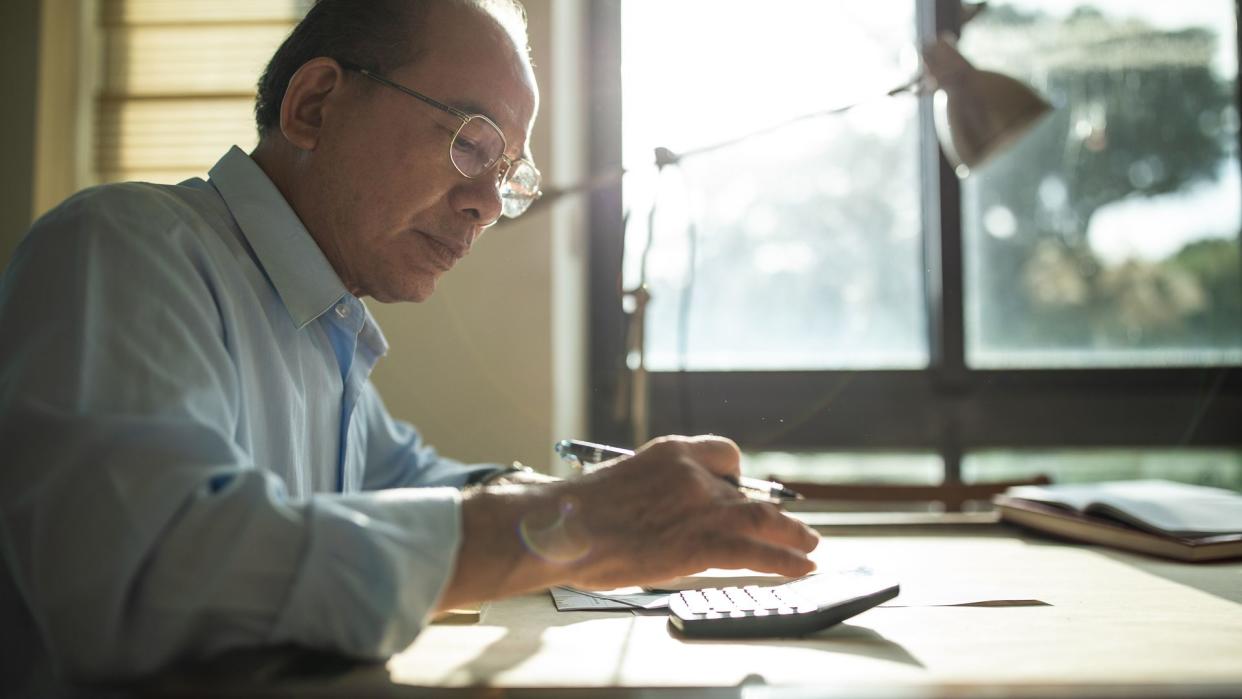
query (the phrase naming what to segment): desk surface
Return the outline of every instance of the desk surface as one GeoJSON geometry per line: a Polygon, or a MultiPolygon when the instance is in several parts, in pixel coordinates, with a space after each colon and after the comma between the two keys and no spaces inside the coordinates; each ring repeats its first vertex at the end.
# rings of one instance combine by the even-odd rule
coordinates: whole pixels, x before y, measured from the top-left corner
{"type": "Polygon", "coordinates": [[[556,612],[547,594],[522,596],[486,605],[478,624],[430,626],[409,649],[382,666],[341,666],[309,675],[267,669],[237,680],[207,687],[186,679],[163,687],[225,693],[233,686],[249,694],[264,691],[343,695],[438,696],[455,687],[450,696],[817,696],[917,697],[1056,696],[1242,696],[1242,562],[1188,565],[1092,547],[1070,546],[1022,534],[1001,524],[950,528],[846,527],[829,529],[814,555],[823,569],[846,569],[862,565],[898,575],[904,591],[896,600],[808,638],[731,641],[686,640],[676,636],[663,616],[636,616],[623,612],[556,612]],[[945,604],[985,600],[1038,600],[1042,605],[976,607],[945,604]]]}

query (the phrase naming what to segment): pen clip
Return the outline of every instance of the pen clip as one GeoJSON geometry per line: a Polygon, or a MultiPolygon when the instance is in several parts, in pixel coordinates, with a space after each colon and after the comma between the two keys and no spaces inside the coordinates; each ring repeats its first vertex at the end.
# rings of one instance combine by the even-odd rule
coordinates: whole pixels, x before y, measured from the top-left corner
{"type": "Polygon", "coordinates": [[[573,470],[581,473],[585,471],[584,465],[580,457],[571,449],[572,443],[568,440],[561,440],[554,445],[554,450],[563,462],[567,463],[573,470]]]}
{"type": "Polygon", "coordinates": [[[556,453],[575,470],[581,473],[589,473],[597,469],[600,463],[607,461],[610,456],[622,456],[634,453],[627,450],[622,450],[594,443],[568,439],[557,442],[553,447],[556,453]]]}

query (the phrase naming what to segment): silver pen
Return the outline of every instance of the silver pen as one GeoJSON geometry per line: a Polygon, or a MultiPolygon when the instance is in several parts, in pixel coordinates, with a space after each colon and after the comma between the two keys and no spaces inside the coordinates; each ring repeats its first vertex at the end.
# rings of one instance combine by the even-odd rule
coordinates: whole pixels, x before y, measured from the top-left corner
{"type": "MultiPolygon", "coordinates": [[[[578,440],[561,440],[554,445],[554,449],[561,458],[580,469],[585,469],[586,465],[597,463],[618,457],[634,455],[634,451],[622,448],[578,440]]],[[[745,495],[758,495],[760,500],[783,501],[803,499],[802,495],[786,487],[781,483],[744,476],[736,478],[725,476],[724,478],[745,495]]]]}

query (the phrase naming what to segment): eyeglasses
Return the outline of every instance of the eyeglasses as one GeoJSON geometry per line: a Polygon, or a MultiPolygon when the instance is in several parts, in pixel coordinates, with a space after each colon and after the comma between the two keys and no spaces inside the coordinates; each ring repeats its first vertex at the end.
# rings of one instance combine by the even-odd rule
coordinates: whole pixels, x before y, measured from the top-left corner
{"type": "Polygon", "coordinates": [[[531,162],[524,158],[514,160],[505,155],[507,142],[499,127],[489,117],[479,114],[468,114],[349,62],[338,61],[343,68],[357,72],[377,82],[400,91],[425,103],[460,119],[461,123],[454,133],[449,148],[449,158],[456,170],[470,180],[483,176],[499,163],[496,175],[504,217],[515,218],[525,212],[542,194],[540,190],[541,174],[531,162]]]}

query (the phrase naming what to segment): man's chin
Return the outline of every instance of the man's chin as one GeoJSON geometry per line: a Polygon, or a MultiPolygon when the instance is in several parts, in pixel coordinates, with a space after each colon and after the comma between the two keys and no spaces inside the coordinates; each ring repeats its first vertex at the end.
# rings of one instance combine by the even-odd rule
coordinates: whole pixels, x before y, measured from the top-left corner
{"type": "Polygon", "coordinates": [[[437,278],[433,277],[428,279],[418,281],[408,285],[402,285],[398,288],[378,290],[368,295],[379,303],[396,303],[405,302],[420,303],[431,297],[436,289],[437,278]]]}
{"type": "Polygon", "coordinates": [[[419,303],[427,300],[433,295],[437,287],[439,275],[430,275],[417,281],[408,288],[399,300],[408,302],[419,303]]]}

